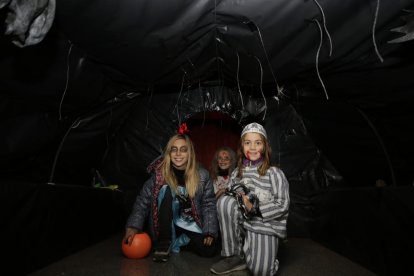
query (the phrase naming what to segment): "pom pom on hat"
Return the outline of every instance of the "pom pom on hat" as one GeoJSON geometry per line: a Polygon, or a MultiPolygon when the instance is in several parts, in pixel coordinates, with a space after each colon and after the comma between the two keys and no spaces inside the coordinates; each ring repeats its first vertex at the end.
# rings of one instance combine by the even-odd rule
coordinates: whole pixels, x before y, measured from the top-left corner
{"type": "Polygon", "coordinates": [[[262,135],[267,139],[267,135],[266,131],[263,126],[257,123],[251,123],[247,125],[246,125],[243,130],[241,134],[241,138],[244,134],[249,133],[258,133],[262,135]]]}

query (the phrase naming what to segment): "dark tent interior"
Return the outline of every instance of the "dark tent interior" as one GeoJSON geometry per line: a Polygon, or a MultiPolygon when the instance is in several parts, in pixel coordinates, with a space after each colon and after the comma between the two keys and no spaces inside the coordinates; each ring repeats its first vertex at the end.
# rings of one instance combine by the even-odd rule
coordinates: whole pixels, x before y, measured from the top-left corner
{"type": "Polygon", "coordinates": [[[289,181],[291,204],[288,225],[288,237],[309,237],[380,275],[407,275],[413,272],[411,253],[414,248],[414,175],[413,171],[414,111],[414,4],[412,0],[389,1],[281,0],[150,1],[140,0],[0,0],[0,113],[0,161],[1,243],[4,257],[0,271],[13,272],[7,275],[26,274],[123,230],[126,217],[138,191],[149,176],[145,168],[161,154],[168,139],[184,121],[188,124],[200,163],[208,169],[215,149],[223,144],[236,149],[241,128],[251,121],[261,122],[267,130],[272,150],[272,162],[283,170],[289,181]]]}

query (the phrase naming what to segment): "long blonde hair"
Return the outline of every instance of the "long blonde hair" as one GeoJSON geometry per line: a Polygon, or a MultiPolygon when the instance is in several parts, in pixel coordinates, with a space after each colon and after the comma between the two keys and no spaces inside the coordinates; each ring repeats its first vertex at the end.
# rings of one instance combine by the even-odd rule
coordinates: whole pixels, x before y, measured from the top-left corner
{"type": "MultiPolygon", "coordinates": [[[[271,148],[267,140],[262,134],[258,133],[261,137],[264,145],[262,154],[263,158],[263,163],[259,166],[258,171],[260,176],[264,176],[269,168],[271,167],[270,161],[271,153],[271,148]]],[[[242,177],[243,162],[244,155],[243,151],[243,147],[244,141],[246,134],[241,137],[239,145],[237,152],[238,157],[237,168],[238,166],[238,171],[237,175],[238,177],[242,177]]]]}
{"type": "Polygon", "coordinates": [[[198,171],[198,165],[196,159],[193,143],[187,135],[183,134],[176,134],[170,138],[165,148],[163,161],[161,162],[160,167],[163,177],[166,182],[171,188],[173,191],[177,192],[178,182],[173,170],[172,165],[170,153],[174,142],[181,139],[185,140],[188,148],[188,159],[184,175],[186,189],[188,194],[190,198],[194,198],[195,195],[199,186],[199,181],[200,177],[198,171]]]}

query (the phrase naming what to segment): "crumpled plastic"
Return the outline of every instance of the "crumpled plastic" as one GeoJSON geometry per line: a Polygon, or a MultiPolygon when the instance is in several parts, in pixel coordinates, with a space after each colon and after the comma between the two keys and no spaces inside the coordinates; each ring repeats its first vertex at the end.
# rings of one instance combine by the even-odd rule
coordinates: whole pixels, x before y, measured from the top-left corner
{"type": "Polygon", "coordinates": [[[24,47],[37,44],[43,40],[49,31],[54,21],[56,5],[56,0],[25,0],[21,1],[15,0],[0,0],[0,9],[6,8],[5,31],[5,35],[10,37],[12,43],[20,47],[24,47]]]}

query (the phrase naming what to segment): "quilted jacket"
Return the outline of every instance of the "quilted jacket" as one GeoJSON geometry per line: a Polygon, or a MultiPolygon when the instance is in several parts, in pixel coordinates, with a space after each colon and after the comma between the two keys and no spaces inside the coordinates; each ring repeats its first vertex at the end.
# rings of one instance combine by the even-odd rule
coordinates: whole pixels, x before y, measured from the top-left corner
{"type": "MultiPolygon", "coordinates": [[[[165,182],[157,180],[157,172],[154,172],[151,177],[144,184],[140,192],[137,196],[130,215],[125,226],[137,229],[139,231],[143,231],[145,226],[153,240],[157,240],[158,227],[157,223],[158,217],[158,209],[154,206],[161,187],[165,182]]],[[[192,205],[192,214],[196,222],[202,230],[203,235],[209,235],[217,238],[219,229],[217,217],[216,201],[212,183],[210,176],[207,170],[200,167],[198,170],[200,175],[199,188],[195,196],[191,201],[192,205]]]]}

